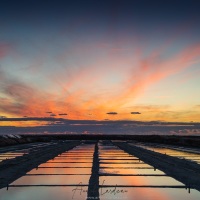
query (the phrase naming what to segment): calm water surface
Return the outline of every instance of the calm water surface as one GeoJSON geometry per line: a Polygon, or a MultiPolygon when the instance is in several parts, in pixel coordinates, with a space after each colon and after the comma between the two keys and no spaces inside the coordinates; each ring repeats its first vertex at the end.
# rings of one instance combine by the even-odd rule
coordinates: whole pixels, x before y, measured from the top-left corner
{"type": "MultiPolygon", "coordinates": [[[[125,200],[195,200],[200,199],[200,192],[192,189],[188,192],[183,184],[173,178],[168,176],[162,171],[155,169],[151,166],[139,160],[138,158],[127,153],[115,146],[110,142],[102,141],[98,143],[99,165],[99,198],[102,200],[117,200],[115,199],[125,200]]],[[[92,170],[93,157],[95,146],[95,144],[89,144],[83,143],[67,152],[64,152],[56,157],[38,166],[38,168],[31,170],[24,176],[11,183],[8,189],[4,188],[0,190],[0,200],[54,200],[68,200],[72,199],[83,200],[87,200],[87,192],[92,170]]],[[[11,154],[4,154],[5,156],[11,154]]]]}

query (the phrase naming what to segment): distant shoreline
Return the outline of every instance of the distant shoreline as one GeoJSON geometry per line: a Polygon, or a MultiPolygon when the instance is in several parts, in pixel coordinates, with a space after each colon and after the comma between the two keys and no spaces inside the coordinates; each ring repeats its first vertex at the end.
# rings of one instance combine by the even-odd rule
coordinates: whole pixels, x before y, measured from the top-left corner
{"type": "Polygon", "coordinates": [[[42,134],[38,135],[34,134],[22,134],[20,135],[14,135],[0,136],[0,147],[29,143],[38,142],[47,142],[55,140],[92,140],[90,141],[99,140],[122,140],[126,141],[130,140],[133,141],[153,143],[168,144],[180,146],[184,146],[191,147],[200,148],[200,136],[187,136],[165,135],[116,135],[112,135],[102,134],[104,135],[96,134],[98,135],[92,134],[49,134],[51,135],[46,134],[42,134]]]}

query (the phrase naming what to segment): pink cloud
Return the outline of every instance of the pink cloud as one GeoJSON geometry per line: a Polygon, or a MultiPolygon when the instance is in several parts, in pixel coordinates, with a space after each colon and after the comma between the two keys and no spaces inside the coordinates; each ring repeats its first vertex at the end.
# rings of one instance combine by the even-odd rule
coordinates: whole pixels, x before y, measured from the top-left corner
{"type": "Polygon", "coordinates": [[[10,45],[6,44],[0,44],[0,59],[6,57],[4,56],[8,56],[7,55],[10,50],[10,45]]]}

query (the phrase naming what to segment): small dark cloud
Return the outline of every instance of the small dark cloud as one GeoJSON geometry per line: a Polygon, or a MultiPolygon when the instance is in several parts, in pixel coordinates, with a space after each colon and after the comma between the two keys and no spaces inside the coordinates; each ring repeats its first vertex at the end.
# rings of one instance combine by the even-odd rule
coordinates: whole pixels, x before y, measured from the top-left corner
{"type": "Polygon", "coordinates": [[[24,116],[22,117],[27,118],[29,116],[24,116]]]}
{"type": "Polygon", "coordinates": [[[119,113],[115,112],[109,112],[105,114],[112,115],[117,115],[119,113]]]}
{"type": "Polygon", "coordinates": [[[53,113],[49,115],[52,117],[56,116],[56,114],[53,114],[53,113]]]}
{"type": "Polygon", "coordinates": [[[131,112],[131,114],[142,114],[139,112],[131,112]]]}
{"type": "Polygon", "coordinates": [[[48,111],[45,113],[51,114],[53,112],[48,111]]]}
{"type": "Polygon", "coordinates": [[[63,116],[67,115],[67,113],[61,113],[58,115],[63,116]]]}

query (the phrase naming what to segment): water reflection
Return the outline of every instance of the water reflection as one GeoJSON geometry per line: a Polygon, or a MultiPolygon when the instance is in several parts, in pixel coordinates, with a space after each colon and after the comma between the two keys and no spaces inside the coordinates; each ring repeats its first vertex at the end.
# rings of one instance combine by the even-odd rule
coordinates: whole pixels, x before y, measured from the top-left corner
{"type": "MultiPolygon", "coordinates": [[[[71,200],[73,196],[73,192],[72,191],[74,188],[74,186],[69,186],[67,187],[31,187],[13,188],[9,188],[9,191],[5,191],[7,190],[5,189],[0,190],[0,194],[1,200],[46,200],[57,200],[55,199],[62,200],[71,200]]],[[[78,200],[86,200],[87,193],[86,192],[82,192],[81,196],[80,193],[76,193],[73,199],[78,200]]],[[[82,187],[84,191],[87,191],[87,187],[82,187]]]]}
{"type": "Polygon", "coordinates": [[[49,146],[56,144],[55,142],[37,142],[39,143],[22,144],[14,146],[8,147],[0,148],[0,162],[2,162],[4,160],[12,159],[17,157],[22,156],[29,153],[31,151],[40,151],[41,149],[41,148],[49,146]]]}
{"type": "Polygon", "coordinates": [[[127,200],[134,200],[132,199],[141,200],[189,200],[195,200],[199,199],[199,192],[195,190],[191,190],[190,194],[185,191],[185,189],[177,188],[176,189],[172,188],[132,188],[122,187],[118,188],[112,187],[108,187],[104,188],[99,188],[100,198],[102,200],[114,199],[127,200]]]}
{"type": "Polygon", "coordinates": [[[101,142],[99,146],[100,169],[99,174],[100,175],[99,179],[100,189],[99,188],[100,199],[126,199],[130,200],[134,199],[141,200],[167,200],[190,199],[194,200],[200,198],[200,194],[197,190],[192,190],[190,195],[185,189],[184,185],[180,182],[172,178],[167,176],[160,170],[156,170],[151,166],[147,164],[140,161],[137,157],[131,156],[122,150],[118,148],[110,143],[106,142],[101,142]],[[134,161],[126,160],[126,158],[130,158],[135,159],[134,161]],[[116,159],[120,158],[120,160],[113,160],[114,158],[116,159]],[[177,187],[175,189],[170,187],[177,187]],[[167,188],[162,188],[162,186],[165,187],[167,188]]]}
{"type": "Polygon", "coordinates": [[[89,180],[90,174],[88,175],[82,175],[78,174],[80,175],[59,175],[61,176],[55,175],[42,175],[24,176],[17,180],[12,183],[12,185],[49,185],[74,185],[79,183],[82,182],[82,184],[86,184],[87,185],[89,180]]]}
{"type": "Polygon", "coordinates": [[[156,144],[152,144],[138,143],[130,143],[128,144],[137,146],[150,150],[160,153],[175,157],[182,158],[180,159],[185,159],[196,162],[196,163],[200,164],[200,153],[196,153],[188,152],[186,151],[191,151],[190,149],[188,150],[188,148],[170,147],[165,147],[164,145],[156,144]]]}
{"type": "Polygon", "coordinates": [[[34,169],[27,173],[28,174],[91,174],[91,168],[42,168],[38,169],[34,169]]]}
{"type": "Polygon", "coordinates": [[[155,170],[152,168],[149,169],[145,168],[140,169],[136,168],[132,169],[116,168],[111,168],[113,169],[108,168],[104,168],[102,169],[101,167],[100,172],[101,173],[116,174],[120,174],[122,175],[127,174],[134,175],[139,174],[143,174],[148,175],[146,174],[156,175],[154,174],[159,175],[163,174],[165,173],[159,170],[155,170]]]}
{"type": "Polygon", "coordinates": [[[83,144],[67,152],[65,152],[50,160],[38,166],[38,168],[32,170],[22,177],[10,184],[8,191],[5,188],[0,190],[0,195],[2,200],[9,200],[13,199],[18,200],[31,200],[40,199],[45,200],[64,199],[72,199],[72,197],[75,199],[86,199],[87,193],[88,188],[88,184],[91,174],[91,170],[93,158],[94,148],[94,144],[83,144]],[[73,194],[73,189],[81,185],[82,191],[80,196],[80,191],[73,194]]]}
{"type": "Polygon", "coordinates": [[[106,141],[100,141],[98,144],[99,150],[98,154],[99,158],[99,172],[92,172],[94,148],[96,144],[88,144],[84,143],[76,147],[69,151],[65,152],[33,169],[24,176],[15,181],[9,186],[8,191],[4,188],[0,190],[0,200],[28,200],[26,199],[33,200],[37,199],[46,200],[53,200],[57,199],[62,200],[68,200],[73,199],[82,200],[86,200],[89,181],[92,174],[96,173],[99,178],[99,196],[100,200],[120,199],[121,200],[130,200],[134,199],[139,200],[191,200],[196,200],[200,198],[200,193],[196,190],[191,190],[189,194],[182,183],[168,176],[163,172],[154,168],[135,157],[125,152],[110,142],[106,141]]]}
{"type": "Polygon", "coordinates": [[[0,153],[0,162],[4,160],[11,159],[15,158],[19,156],[22,156],[28,152],[7,152],[5,153],[0,153]]]}

